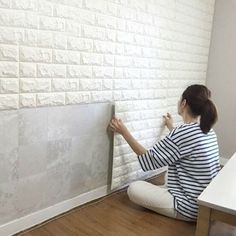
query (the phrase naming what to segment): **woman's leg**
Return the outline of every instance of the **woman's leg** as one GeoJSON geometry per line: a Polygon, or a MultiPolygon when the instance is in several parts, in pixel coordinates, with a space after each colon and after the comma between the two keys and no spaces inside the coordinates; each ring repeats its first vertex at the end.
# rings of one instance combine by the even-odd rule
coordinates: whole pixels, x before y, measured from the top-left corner
{"type": "Polygon", "coordinates": [[[139,205],[149,209],[163,215],[173,218],[190,221],[190,219],[184,217],[177,213],[177,212],[174,208],[174,200],[173,196],[169,193],[167,187],[165,186],[159,186],[143,181],[137,181],[130,184],[127,191],[130,200],[139,205]]]}

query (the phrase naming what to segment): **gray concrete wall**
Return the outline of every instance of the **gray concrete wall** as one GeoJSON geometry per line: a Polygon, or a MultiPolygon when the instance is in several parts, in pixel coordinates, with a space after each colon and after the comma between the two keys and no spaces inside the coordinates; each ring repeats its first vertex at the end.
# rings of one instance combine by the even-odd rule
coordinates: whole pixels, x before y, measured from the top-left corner
{"type": "Polygon", "coordinates": [[[90,104],[88,105],[79,105],[30,109],[24,109],[12,111],[0,111],[0,225],[7,222],[73,197],[105,185],[109,184],[111,153],[111,138],[108,134],[106,129],[112,115],[112,104],[90,104]]]}

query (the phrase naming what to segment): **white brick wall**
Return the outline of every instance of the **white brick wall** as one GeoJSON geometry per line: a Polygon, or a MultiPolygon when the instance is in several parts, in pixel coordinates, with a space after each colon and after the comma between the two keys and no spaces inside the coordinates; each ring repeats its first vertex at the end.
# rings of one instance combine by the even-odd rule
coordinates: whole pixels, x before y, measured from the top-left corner
{"type": "Polygon", "coordinates": [[[175,99],[186,85],[192,83],[205,82],[208,55],[214,6],[214,0],[82,0],[0,0],[0,110],[42,106],[61,105],[121,100],[152,99],[168,99],[168,105],[172,107],[175,99]]]}

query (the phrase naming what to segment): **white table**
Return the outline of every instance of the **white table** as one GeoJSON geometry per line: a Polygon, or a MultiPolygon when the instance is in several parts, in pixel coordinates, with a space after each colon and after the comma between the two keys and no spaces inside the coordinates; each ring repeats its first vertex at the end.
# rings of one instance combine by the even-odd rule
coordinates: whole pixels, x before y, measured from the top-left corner
{"type": "Polygon", "coordinates": [[[215,220],[230,224],[236,226],[236,152],[229,160],[226,164],[220,171],[218,174],[201,194],[198,198],[199,208],[197,224],[196,232],[195,236],[207,236],[209,231],[209,227],[211,220],[215,220]]]}

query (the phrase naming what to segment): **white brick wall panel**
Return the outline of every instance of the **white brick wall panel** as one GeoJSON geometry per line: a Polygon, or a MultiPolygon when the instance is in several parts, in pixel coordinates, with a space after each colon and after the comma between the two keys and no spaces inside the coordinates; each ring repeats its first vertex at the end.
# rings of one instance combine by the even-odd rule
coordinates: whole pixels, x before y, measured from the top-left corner
{"type": "Polygon", "coordinates": [[[76,51],[70,51],[58,50],[54,50],[53,53],[53,63],[66,64],[80,64],[80,53],[76,51]]]}
{"type": "Polygon", "coordinates": [[[133,79],[139,79],[140,77],[140,71],[142,71],[142,70],[134,68],[126,68],[123,70],[123,74],[119,77],[121,78],[126,77],[124,78],[133,79]]]}
{"type": "Polygon", "coordinates": [[[127,28],[126,27],[126,21],[120,18],[117,20],[117,29],[122,31],[126,31],[126,28],[128,32],[133,32],[127,28]]]}
{"type": "Polygon", "coordinates": [[[39,48],[27,47],[20,47],[20,61],[25,62],[43,62],[48,63],[52,62],[52,50],[48,49],[39,48]]]}
{"type": "Polygon", "coordinates": [[[65,103],[65,94],[63,93],[52,93],[54,94],[46,93],[38,93],[36,98],[36,102],[37,106],[47,106],[60,105],[64,105],[65,103]]]}
{"type": "Polygon", "coordinates": [[[97,14],[96,17],[96,23],[99,24],[97,25],[102,27],[116,29],[117,27],[117,21],[115,17],[99,14],[97,14]]]}
{"type": "Polygon", "coordinates": [[[135,44],[142,46],[150,47],[151,46],[152,38],[145,36],[136,34],[134,37],[134,40],[135,44]]]}
{"type": "Polygon", "coordinates": [[[37,67],[37,76],[41,78],[46,78],[50,77],[55,78],[65,78],[66,74],[66,67],[65,65],[47,64],[38,64],[37,67]]]}
{"type": "Polygon", "coordinates": [[[65,35],[62,33],[54,33],[53,36],[53,47],[59,49],[66,49],[67,45],[67,39],[66,35],[65,35]]]}
{"type": "Polygon", "coordinates": [[[128,8],[124,6],[118,6],[118,16],[121,18],[123,18],[127,20],[131,20],[136,21],[137,15],[135,10],[134,9],[128,8]]]}
{"type": "Polygon", "coordinates": [[[155,79],[156,77],[156,71],[152,69],[143,69],[141,70],[140,71],[140,76],[141,78],[150,79],[155,79]]]}
{"type": "Polygon", "coordinates": [[[67,84],[66,90],[69,91],[78,91],[80,88],[79,80],[77,79],[70,79],[69,81],[68,79],[66,86],[67,84]]]}
{"type": "Polygon", "coordinates": [[[6,94],[2,95],[0,93],[0,110],[12,109],[16,109],[20,106],[18,106],[19,101],[18,100],[19,96],[17,95],[10,94],[6,94]]]}
{"type": "Polygon", "coordinates": [[[36,107],[36,95],[34,94],[20,94],[19,100],[19,104],[20,108],[31,108],[36,107]]]}
{"type": "Polygon", "coordinates": [[[0,77],[3,77],[14,78],[18,77],[18,63],[16,62],[1,62],[0,65],[0,77]]]}
{"type": "Polygon", "coordinates": [[[94,52],[99,53],[107,53],[114,54],[116,50],[116,46],[113,42],[99,41],[95,40],[93,46],[94,44],[94,52]]]}
{"type": "Polygon", "coordinates": [[[132,57],[124,56],[116,56],[115,59],[115,65],[118,66],[125,67],[129,67],[133,65],[133,59],[132,57]]]}
{"type": "Polygon", "coordinates": [[[17,43],[22,41],[24,37],[24,29],[12,28],[0,27],[0,43],[13,44],[17,44],[17,43]]]}
{"type": "Polygon", "coordinates": [[[124,68],[119,68],[115,67],[114,72],[114,77],[115,79],[119,79],[124,78],[124,68]]]}
{"type": "MultiPolygon", "coordinates": [[[[73,0],[69,1],[63,0],[38,1],[34,0],[0,0],[0,61],[0,76],[1,80],[0,89],[4,96],[17,95],[16,105],[10,105],[0,109],[18,109],[18,97],[20,107],[28,107],[111,101],[121,100],[125,103],[133,102],[121,109],[134,112],[122,117],[130,122],[134,113],[140,114],[141,119],[152,119],[148,125],[154,127],[155,121],[160,122],[155,117],[169,104],[171,111],[175,112],[176,100],[181,93],[183,88],[192,83],[198,83],[205,82],[213,12],[214,8],[213,0],[204,1],[182,0],[154,1],[150,2],[142,0],[138,1],[131,0],[113,1],[73,0]],[[144,110],[151,109],[144,113],[138,112],[140,108],[144,110]],[[147,102],[147,99],[155,99],[155,103],[147,102]]],[[[144,143],[151,143],[153,133],[143,130],[140,137],[150,139],[144,143]]],[[[132,121],[127,125],[134,129],[132,121]]],[[[121,175],[118,179],[125,180],[121,175]]]]}
{"type": "Polygon", "coordinates": [[[74,104],[87,103],[91,102],[91,92],[69,92],[67,93],[66,94],[66,104],[74,104]]]}
{"type": "Polygon", "coordinates": [[[91,94],[91,102],[111,102],[113,100],[113,96],[112,91],[92,91],[91,94]]]}
{"type": "Polygon", "coordinates": [[[105,90],[112,90],[113,88],[113,81],[108,79],[104,79],[106,80],[103,80],[103,84],[102,89],[105,90]]]}
{"type": "Polygon", "coordinates": [[[100,0],[96,0],[95,2],[92,0],[85,0],[84,3],[86,8],[90,10],[93,10],[101,12],[106,12],[106,7],[107,9],[106,4],[107,4],[106,1],[100,0]]]}
{"type": "Polygon", "coordinates": [[[9,26],[13,27],[16,26],[20,27],[24,27],[24,19],[25,15],[23,11],[16,11],[9,9],[0,9],[0,25],[3,26],[9,26]]]}
{"type": "Polygon", "coordinates": [[[53,15],[56,17],[61,18],[70,18],[68,19],[72,18],[73,20],[73,12],[71,12],[75,9],[72,7],[68,6],[59,4],[55,4],[54,7],[53,15]]]}
{"type": "Polygon", "coordinates": [[[106,32],[104,28],[91,26],[87,25],[84,25],[82,28],[82,36],[86,37],[84,38],[89,38],[96,39],[105,40],[106,36],[106,32]]]}
{"type": "Polygon", "coordinates": [[[157,49],[149,48],[142,48],[141,52],[139,53],[145,57],[152,58],[156,58],[158,55],[158,50],[157,49]]]}
{"type": "Polygon", "coordinates": [[[111,55],[104,55],[104,64],[103,62],[104,66],[114,66],[115,62],[115,56],[111,55]]]}
{"type": "Polygon", "coordinates": [[[80,52],[76,51],[67,51],[68,63],[71,64],[80,64],[80,52]]]}
{"type": "Polygon", "coordinates": [[[63,79],[52,79],[51,84],[52,93],[53,92],[60,92],[67,91],[67,85],[68,81],[63,79]]]}
{"type": "Polygon", "coordinates": [[[146,2],[142,0],[139,1],[131,0],[127,2],[127,6],[131,8],[135,8],[134,9],[143,11],[146,10],[146,2]]]}
{"type": "Polygon", "coordinates": [[[25,12],[24,23],[24,27],[29,28],[31,28],[38,29],[39,21],[39,17],[37,13],[35,12],[25,12]]]}
{"type": "Polygon", "coordinates": [[[70,78],[91,78],[92,76],[92,66],[76,65],[71,65],[67,66],[67,77],[70,78]]]}
{"type": "Polygon", "coordinates": [[[117,41],[121,43],[134,43],[134,34],[120,31],[118,31],[117,34],[117,41]]]}
{"type": "MultiPolygon", "coordinates": [[[[131,21],[127,21],[126,28],[127,26],[127,31],[130,32],[138,34],[143,34],[144,32],[144,28],[143,24],[138,23],[131,21]]],[[[121,29],[119,30],[123,30],[125,29],[121,29]]]]}
{"type": "Polygon", "coordinates": [[[71,20],[66,20],[65,29],[65,31],[67,35],[71,35],[77,37],[81,35],[81,25],[78,23],[71,20]]]}
{"type": "Polygon", "coordinates": [[[77,21],[83,24],[89,24],[94,25],[95,23],[95,13],[91,11],[85,10],[81,10],[81,8],[78,15],[77,10],[76,8],[75,11],[77,21]]]}
{"type": "Polygon", "coordinates": [[[52,55],[52,62],[56,64],[58,63],[59,64],[67,64],[68,62],[68,52],[63,50],[53,50],[52,55]]]}
{"type": "Polygon", "coordinates": [[[134,101],[117,101],[116,104],[116,109],[115,107],[116,111],[116,114],[125,112],[129,111],[133,109],[134,101]]]}
{"type": "Polygon", "coordinates": [[[133,63],[135,67],[148,68],[150,64],[149,65],[149,60],[145,58],[135,58],[133,59],[134,63],[133,63]]]}
{"type": "Polygon", "coordinates": [[[119,146],[114,147],[114,155],[117,156],[121,156],[119,155],[130,153],[131,149],[127,144],[128,143],[123,144],[125,145],[119,146]]]}
{"type": "Polygon", "coordinates": [[[67,42],[67,48],[71,50],[72,50],[89,51],[90,53],[93,49],[93,40],[89,39],[86,39],[74,37],[68,37],[67,42]]]}
{"type": "Polygon", "coordinates": [[[34,29],[33,30],[31,29],[25,29],[24,32],[23,38],[20,42],[21,45],[36,47],[38,46],[37,44],[38,42],[38,38],[37,40],[38,35],[38,31],[34,29]]]}
{"type": "Polygon", "coordinates": [[[132,80],[131,84],[133,89],[147,89],[147,81],[143,80],[132,80]]]}
{"type": "Polygon", "coordinates": [[[60,31],[64,31],[65,29],[65,20],[61,18],[49,17],[45,16],[41,16],[39,20],[39,29],[45,30],[60,31]]]}
{"type": "Polygon", "coordinates": [[[83,90],[87,91],[90,90],[102,90],[102,80],[88,79],[80,79],[80,89],[83,90]]]}
{"type": "Polygon", "coordinates": [[[36,77],[37,70],[36,68],[36,64],[34,63],[20,63],[20,67],[19,72],[20,77],[36,77]]]}
{"type": "Polygon", "coordinates": [[[123,91],[114,91],[114,99],[117,100],[135,100],[139,99],[139,92],[138,92],[135,90],[125,90],[123,91]]]}
{"type": "Polygon", "coordinates": [[[8,0],[0,0],[0,7],[6,8],[10,8],[10,1],[8,0]]]}
{"type": "Polygon", "coordinates": [[[124,45],[120,43],[118,44],[117,42],[116,47],[115,53],[119,55],[124,55],[124,45]]]}
{"type": "Polygon", "coordinates": [[[0,88],[0,92],[6,94],[18,93],[19,91],[19,86],[18,79],[12,79],[9,78],[5,79],[1,79],[0,84],[1,85],[0,88]]]}
{"type": "Polygon", "coordinates": [[[13,45],[0,45],[0,60],[7,61],[18,61],[18,47],[13,45]]]}
{"type": "Polygon", "coordinates": [[[60,92],[65,91],[78,91],[79,89],[79,80],[77,79],[71,79],[67,80],[61,79],[52,79],[51,83],[52,89],[52,91],[60,92]]]}
{"type": "Polygon", "coordinates": [[[158,28],[154,27],[156,26],[146,25],[144,27],[144,34],[155,37],[160,37],[160,31],[156,29],[158,28]]]}
{"type": "Polygon", "coordinates": [[[36,10],[37,8],[37,1],[35,0],[12,0],[11,5],[11,7],[15,9],[30,10],[36,10]]]}
{"type": "Polygon", "coordinates": [[[129,45],[125,45],[124,49],[125,55],[132,56],[142,56],[142,48],[140,47],[129,45]]]}
{"type": "Polygon", "coordinates": [[[70,6],[83,8],[82,7],[83,0],[71,0],[68,2],[69,1],[65,2],[70,6]]]}
{"type": "Polygon", "coordinates": [[[116,38],[117,32],[115,30],[107,29],[106,30],[106,40],[113,41],[111,42],[116,42],[116,38]]]}
{"type": "MultiPolygon", "coordinates": [[[[153,23],[153,19],[152,15],[145,13],[139,12],[141,13],[137,14],[137,21],[143,23],[147,24],[151,24],[153,23]]],[[[172,11],[170,15],[173,16],[174,11],[173,13],[172,11]]]]}
{"type": "Polygon", "coordinates": [[[51,81],[46,79],[37,79],[23,78],[25,79],[20,79],[20,91],[23,93],[29,93],[46,92],[50,92],[51,90],[51,81]]]}
{"type": "Polygon", "coordinates": [[[114,89],[117,90],[125,89],[129,89],[133,87],[133,83],[132,83],[133,81],[125,79],[119,79],[117,80],[118,79],[114,80],[114,89]]]}
{"type": "Polygon", "coordinates": [[[49,48],[53,48],[53,34],[52,32],[44,31],[37,31],[37,46],[40,47],[49,48]]]}
{"type": "Polygon", "coordinates": [[[118,5],[114,3],[110,2],[107,2],[107,13],[111,15],[116,16],[118,15],[118,5]]]}
{"type": "MultiPolygon", "coordinates": [[[[160,89],[156,89],[151,91],[150,90],[146,90],[143,92],[146,92],[148,94],[149,91],[152,92],[153,96],[153,98],[165,98],[166,96],[166,90],[160,89]]],[[[149,98],[150,98],[150,96],[146,96],[149,98]]],[[[142,91],[139,92],[142,93],[142,91]]]]}
{"type": "Polygon", "coordinates": [[[52,3],[47,1],[48,0],[42,0],[38,1],[38,11],[40,15],[51,16],[53,15],[53,5],[52,3]]]}
{"type": "Polygon", "coordinates": [[[127,112],[123,115],[125,115],[125,120],[123,121],[128,122],[136,121],[141,119],[140,112],[138,111],[135,111],[131,112],[127,112]]]}
{"type": "Polygon", "coordinates": [[[113,78],[114,74],[114,70],[113,67],[105,67],[93,66],[93,77],[100,78],[105,78],[109,79],[113,78]]]}
{"type": "Polygon", "coordinates": [[[167,81],[161,80],[148,80],[147,83],[147,88],[150,89],[168,89],[167,83],[168,85],[167,81]]]}
{"type": "Polygon", "coordinates": [[[103,65],[103,55],[99,54],[85,53],[81,53],[81,63],[87,65],[103,65]]]}
{"type": "Polygon", "coordinates": [[[187,6],[186,4],[182,4],[178,2],[176,2],[176,8],[177,12],[183,13],[193,18],[197,18],[195,19],[206,22],[210,22],[212,21],[211,17],[212,16],[203,12],[193,8],[194,7],[187,6]]]}

